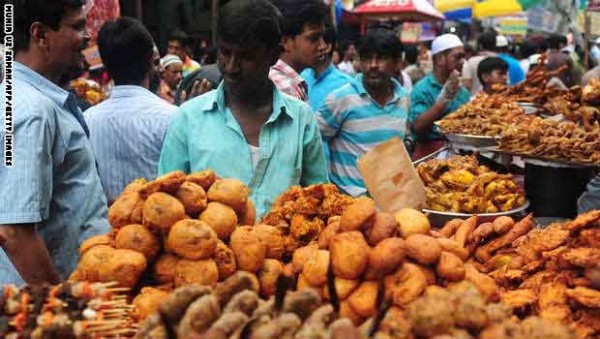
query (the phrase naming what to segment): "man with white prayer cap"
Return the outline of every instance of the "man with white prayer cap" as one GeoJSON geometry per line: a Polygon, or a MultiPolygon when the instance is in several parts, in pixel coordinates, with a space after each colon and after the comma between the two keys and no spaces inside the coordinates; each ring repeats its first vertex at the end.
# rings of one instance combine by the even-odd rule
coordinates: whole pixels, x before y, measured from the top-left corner
{"type": "Polygon", "coordinates": [[[433,72],[424,77],[414,87],[410,98],[411,105],[409,113],[409,121],[414,135],[417,141],[414,157],[419,158],[444,146],[443,136],[433,129],[435,121],[456,110],[470,99],[469,91],[461,85],[460,76],[465,57],[463,44],[459,37],[453,34],[444,34],[439,36],[432,42],[433,72]]]}
{"type": "Polygon", "coordinates": [[[172,54],[166,54],[160,61],[162,71],[161,72],[161,80],[158,95],[163,99],[171,104],[174,104],[177,88],[182,79],[183,63],[179,56],[172,54]]]}

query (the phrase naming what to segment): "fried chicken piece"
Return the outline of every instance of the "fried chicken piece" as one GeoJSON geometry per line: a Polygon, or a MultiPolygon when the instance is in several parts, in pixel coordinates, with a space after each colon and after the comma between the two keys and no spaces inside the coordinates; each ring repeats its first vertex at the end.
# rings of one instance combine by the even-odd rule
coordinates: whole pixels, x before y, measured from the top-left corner
{"type": "Polygon", "coordinates": [[[513,308],[522,308],[529,305],[533,304],[537,301],[537,297],[534,291],[530,290],[520,289],[521,290],[508,291],[502,294],[501,298],[502,302],[508,305],[513,308]]]}
{"type": "Polygon", "coordinates": [[[568,250],[561,255],[562,259],[569,264],[574,266],[584,268],[596,264],[600,261],[600,248],[573,248],[568,250]]]}
{"type": "Polygon", "coordinates": [[[544,319],[567,323],[571,316],[571,312],[567,302],[566,291],[567,289],[565,285],[561,283],[548,283],[541,285],[539,292],[539,299],[537,304],[537,308],[539,316],[544,319]]]}
{"type": "Polygon", "coordinates": [[[578,286],[573,289],[568,289],[566,292],[567,297],[572,300],[584,306],[591,308],[600,308],[600,291],[599,291],[585,287],[578,286]]]}
{"type": "Polygon", "coordinates": [[[574,231],[594,225],[597,225],[600,221],[600,210],[595,210],[576,216],[578,217],[566,226],[569,231],[574,231]]]}
{"type": "Polygon", "coordinates": [[[581,246],[596,248],[600,248],[600,228],[592,228],[590,229],[585,229],[580,232],[578,239],[581,243],[581,246]]]}

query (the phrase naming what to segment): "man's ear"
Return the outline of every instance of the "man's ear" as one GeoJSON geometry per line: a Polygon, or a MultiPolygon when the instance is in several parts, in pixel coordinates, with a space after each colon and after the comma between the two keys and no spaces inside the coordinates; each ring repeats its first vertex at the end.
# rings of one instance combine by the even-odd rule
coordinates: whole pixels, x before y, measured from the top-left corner
{"type": "Polygon", "coordinates": [[[34,22],[30,27],[30,40],[32,44],[37,44],[41,46],[47,46],[47,26],[45,25],[40,22],[34,22]]]}
{"type": "Polygon", "coordinates": [[[287,36],[283,36],[281,40],[282,52],[281,50],[282,53],[287,52],[287,53],[291,52],[294,48],[295,44],[295,38],[293,37],[287,36]]]}

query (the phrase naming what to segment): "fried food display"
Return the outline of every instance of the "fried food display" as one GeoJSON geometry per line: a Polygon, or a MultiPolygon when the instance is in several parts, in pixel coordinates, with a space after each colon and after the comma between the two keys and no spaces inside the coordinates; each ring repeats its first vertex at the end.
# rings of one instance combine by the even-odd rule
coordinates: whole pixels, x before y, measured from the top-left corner
{"type": "Polygon", "coordinates": [[[522,206],[525,202],[524,192],[510,174],[499,174],[480,164],[474,156],[453,156],[445,160],[433,159],[418,165],[417,171],[426,189],[427,201],[427,208],[438,211],[468,213],[494,213],[512,210],[522,206]]]}
{"type": "Polygon", "coordinates": [[[331,257],[331,262],[335,276],[350,280],[359,278],[365,271],[369,262],[369,252],[370,248],[366,242],[362,233],[355,231],[336,234],[332,240],[330,245],[331,257]]]}
{"type": "Polygon", "coordinates": [[[231,207],[236,211],[240,212],[246,209],[246,204],[250,191],[244,183],[236,179],[229,178],[225,179],[217,179],[210,187],[207,193],[209,200],[222,203],[231,207]]]}
{"type": "Polygon", "coordinates": [[[201,186],[189,181],[186,181],[181,184],[176,194],[177,199],[182,203],[185,209],[186,214],[190,216],[195,216],[204,210],[207,206],[208,201],[205,190],[201,186]]]}
{"type": "Polygon", "coordinates": [[[126,186],[123,192],[110,207],[108,211],[108,219],[113,229],[116,230],[123,226],[142,222],[141,213],[135,213],[144,205],[144,201],[140,193],[140,192],[146,183],[146,179],[135,179],[133,182],[126,186]]]}
{"type": "Polygon", "coordinates": [[[166,243],[166,249],[186,259],[197,260],[207,259],[213,257],[217,246],[217,235],[209,225],[202,221],[190,219],[185,219],[175,223],[169,232],[166,243]]]}
{"type": "Polygon", "coordinates": [[[118,232],[115,239],[115,248],[120,249],[128,249],[136,251],[143,254],[149,262],[153,261],[156,257],[161,249],[161,244],[158,238],[146,228],[142,225],[138,224],[132,224],[123,227],[118,232]]]}
{"type": "Polygon", "coordinates": [[[204,285],[214,287],[218,281],[218,268],[214,260],[210,259],[200,260],[192,260],[182,259],[177,262],[174,273],[174,285],[177,287],[194,284],[204,285]]]}
{"type": "Polygon", "coordinates": [[[159,306],[163,301],[169,294],[168,292],[155,288],[149,287],[144,287],[138,295],[133,299],[132,303],[133,307],[132,316],[138,321],[142,321],[152,314],[156,312],[159,306]]]}
{"type": "Polygon", "coordinates": [[[251,226],[240,226],[231,234],[230,245],[235,255],[237,267],[248,272],[256,272],[260,270],[266,257],[267,247],[265,244],[251,226]]]}
{"type": "Polygon", "coordinates": [[[182,203],[172,196],[162,192],[158,192],[150,195],[144,203],[143,212],[143,224],[154,232],[161,233],[168,233],[172,225],[185,218],[185,209],[182,203]]]}
{"type": "Polygon", "coordinates": [[[417,234],[427,234],[431,227],[430,223],[427,217],[422,213],[414,209],[408,208],[404,208],[394,212],[394,216],[398,225],[398,230],[401,236],[405,239],[412,235],[417,234]]]}
{"type": "Polygon", "coordinates": [[[419,263],[425,265],[436,264],[440,258],[442,250],[440,245],[435,238],[421,234],[416,234],[409,236],[406,240],[406,256],[419,263]]]}

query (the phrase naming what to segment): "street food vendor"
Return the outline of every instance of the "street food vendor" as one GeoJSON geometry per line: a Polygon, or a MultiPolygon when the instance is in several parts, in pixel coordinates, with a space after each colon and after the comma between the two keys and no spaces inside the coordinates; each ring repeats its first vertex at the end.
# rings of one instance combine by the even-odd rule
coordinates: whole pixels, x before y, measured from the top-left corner
{"type": "Polygon", "coordinates": [[[443,34],[435,39],[432,43],[433,66],[433,72],[427,75],[416,84],[411,92],[409,118],[413,132],[417,138],[417,145],[414,156],[418,158],[434,151],[442,145],[442,136],[432,129],[435,121],[454,111],[470,100],[469,90],[462,86],[459,78],[465,56],[463,44],[459,37],[453,34],[443,34]]]}
{"type": "Polygon", "coordinates": [[[186,102],[172,121],[166,135],[159,164],[159,173],[163,174],[175,170],[181,170],[188,173],[210,168],[223,177],[234,177],[240,179],[250,187],[258,216],[265,213],[278,195],[293,185],[308,185],[328,181],[325,157],[315,115],[307,104],[290,96],[282,94],[268,77],[270,67],[277,61],[281,37],[281,17],[277,9],[267,0],[245,0],[230,2],[222,7],[217,27],[217,63],[225,78],[217,89],[186,102]]]}
{"type": "MultiPolygon", "coordinates": [[[[88,237],[109,231],[106,202],[88,138],[88,130],[74,96],[58,86],[62,77],[84,60],[82,53],[89,39],[86,29],[86,18],[83,11],[84,0],[27,0],[15,2],[14,33],[16,60],[13,64],[13,137],[12,166],[7,166],[8,153],[0,152],[4,161],[0,166],[0,185],[2,192],[0,200],[0,284],[23,284],[55,283],[67,278],[77,264],[79,244],[88,237]]],[[[2,97],[8,100],[7,87],[2,86],[2,97]]],[[[0,108],[4,113],[7,105],[3,99],[0,108]]],[[[1,119],[2,126],[9,121],[1,119]]],[[[3,127],[0,137],[5,138],[3,127]]]]}

